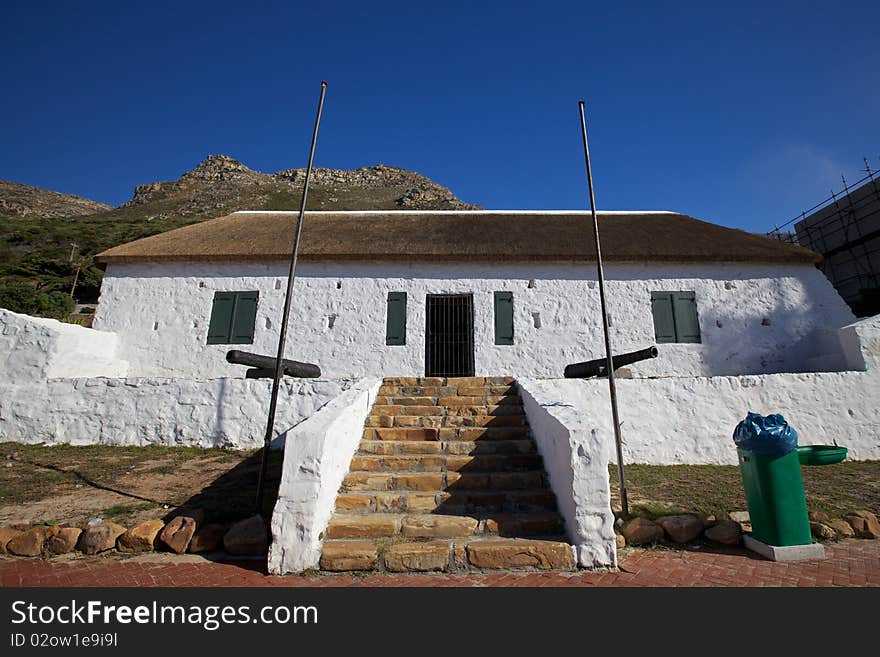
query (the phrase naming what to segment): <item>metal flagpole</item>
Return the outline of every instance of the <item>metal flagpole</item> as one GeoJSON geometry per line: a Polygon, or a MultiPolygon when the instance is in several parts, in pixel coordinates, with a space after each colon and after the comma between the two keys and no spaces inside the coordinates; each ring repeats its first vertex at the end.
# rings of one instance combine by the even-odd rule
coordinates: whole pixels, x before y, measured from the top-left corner
{"type": "Polygon", "coordinates": [[[297,259],[310,179],[312,170],[320,121],[327,85],[326,81],[322,81],[319,101],[318,105],[300,208],[296,225],[282,319],[276,360],[265,436],[257,489],[256,502],[256,513],[260,514],[262,510],[266,474],[268,462],[268,453],[273,433],[278,394],[283,371],[283,360],[297,259]]]}
{"type": "Polygon", "coordinates": [[[579,108],[590,200],[590,204],[596,249],[597,269],[605,346],[607,362],[606,366],[608,378],[617,456],[617,463],[621,503],[624,516],[629,516],[627,493],[624,476],[624,471],[621,434],[610,335],[605,291],[598,222],[597,218],[585,119],[585,102],[580,100],[579,108]]]}

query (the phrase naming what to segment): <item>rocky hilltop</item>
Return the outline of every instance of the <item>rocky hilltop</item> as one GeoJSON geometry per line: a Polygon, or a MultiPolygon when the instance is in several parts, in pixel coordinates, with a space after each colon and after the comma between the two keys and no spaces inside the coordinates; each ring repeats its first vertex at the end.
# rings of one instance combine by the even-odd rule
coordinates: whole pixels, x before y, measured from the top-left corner
{"type": "Polygon", "coordinates": [[[75,195],[56,192],[24,184],[7,181],[0,181],[0,217],[39,217],[62,218],[75,217],[94,214],[112,209],[112,206],[94,201],[75,195]]]}
{"type": "MultiPolygon", "coordinates": [[[[0,306],[23,312],[40,314],[34,290],[43,295],[53,292],[69,293],[77,270],[75,295],[82,303],[96,302],[103,272],[90,261],[93,255],[112,246],[240,210],[299,210],[306,170],[289,169],[273,173],[260,173],[227,156],[213,154],[175,181],[155,182],[137,186],[132,199],[116,208],[77,197],[12,183],[0,183],[0,306]],[[34,301],[26,306],[22,299],[34,301]]],[[[480,209],[475,205],[458,200],[448,189],[413,171],[380,165],[350,170],[315,168],[309,190],[308,210],[480,209]]]]}
{"type": "MultiPolygon", "coordinates": [[[[144,208],[146,219],[177,217],[181,219],[211,217],[237,210],[298,210],[306,172],[305,168],[289,169],[270,174],[254,171],[233,158],[223,155],[210,155],[195,168],[185,173],[176,181],[151,183],[138,186],[131,201],[124,204],[120,208],[144,208]]],[[[317,168],[313,170],[309,193],[309,209],[320,210],[432,209],[479,209],[479,206],[461,201],[448,189],[415,172],[379,164],[352,170],[317,168]]]]}

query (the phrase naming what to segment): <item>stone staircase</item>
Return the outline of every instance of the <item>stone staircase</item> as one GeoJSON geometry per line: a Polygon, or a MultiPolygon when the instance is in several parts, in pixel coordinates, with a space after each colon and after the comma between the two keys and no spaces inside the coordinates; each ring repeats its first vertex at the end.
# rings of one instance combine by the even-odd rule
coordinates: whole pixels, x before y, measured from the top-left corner
{"type": "Polygon", "coordinates": [[[563,521],[556,509],[556,502],[527,423],[513,378],[385,378],[368,420],[360,447],[340,490],[323,545],[321,569],[331,571],[384,570],[397,572],[412,571],[527,568],[569,570],[575,567],[572,547],[565,542],[563,521]]]}

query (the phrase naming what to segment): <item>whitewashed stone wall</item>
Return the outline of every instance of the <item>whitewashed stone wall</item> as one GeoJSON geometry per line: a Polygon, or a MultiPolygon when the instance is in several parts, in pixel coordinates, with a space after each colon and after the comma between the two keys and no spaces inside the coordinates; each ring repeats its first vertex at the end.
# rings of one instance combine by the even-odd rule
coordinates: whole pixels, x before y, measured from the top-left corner
{"type": "MultiPolygon", "coordinates": [[[[667,464],[736,464],[737,458],[732,433],[737,423],[750,411],[762,414],[781,413],[799,433],[799,444],[837,444],[849,448],[849,459],[880,459],[880,319],[879,315],[846,327],[840,333],[858,339],[860,357],[868,369],[862,372],[778,374],[732,377],[667,378],[643,380],[618,380],[617,386],[624,444],[624,458],[627,463],[667,464]]],[[[553,380],[519,379],[525,399],[532,398],[546,412],[558,417],[567,416],[579,432],[595,433],[604,445],[613,445],[613,430],[611,422],[607,380],[553,380]]],[[[537,444],[542,445],[548,441],[533,424],[537,444]]],[[[535,406],[526,404],[526,410],[531,424],[535,406]]]]}
{"type": "Polygon", "coordinates": [[[56,320],[29,316],[0,309],[0,374],[5,382],[35,382],[57,377],[125,376],[129,364],[117,356],[118,336],[113,333],[89,329],[82,326],[60,322],[56,320]]]}
{"type": "MultiPolygon", "coordinates": [[[[296,280],[287,357],[317,363],[327,378],[424,374],[425,294],[474,293],[476,375],[560,377],[566,364],[604,355],[595,268],[588,264],[521,263],[508,265],[468,263],[300,263],[296,280]],[[387,291],[408,292],[406,346],[385,346],[387,291]],[[494,346],[493,294],[496,290],[514,292],[515,345],[494,346]]],[[[606,270],[614,346],[620,353],[654,344],[651,291],[695,291],[703,344],[661,344],[659,358],[632,366],[634,376],[708,376],[843,368],[843,355],[835,336],[827,333],[855,319],[823,274],[810,265],[680,264],[626,265],[610,263],[606,270]]],[[[132,375],[201,377],[242,376],[245,368],[225,363],[226,345],[205,345],[214,291],[260,291],[254,345],[233,347],[274,354],[288,265],[280,264],[220,263],[113,264],[107,267],[94,327],[119,334],[122,357],[129,361],[132,375]]]]}
{"type": "MultiPolygon", "coordinates": [[[[222,379],[207,380],[159,379],[73,378],[56,379],[30,384],[0,383],[0,442],[94,444],[119,445],[144,445],[151,444],[212,447],[250,448],[263,446],[271,384],[268,380],[222,379]]],[[[282,435],[350,386],[352,381],[306,380],[284,379],[280,391],[275,426],[277,435],[282,435]]]]}
{"type": "Polygon", "coordinates": [[[540,388],[519,386],[525,411],[557,501],[558,509],[564,520],[568,538],[574,547],[579,566],[587,568],[617,567],[617,559],[613,512],[611,506],[608,466],[612,456],[613,443],[597,431],[589,419],[582,417],[575,406],[557,404],[556,391],[551,387],[540,388]]]}
{"type": "Polygon", "coordinates": [[[376,398],[381,382],[380,378],[368,378],[360,381],[333,400],[305,421],[288,431],[280,485],[271,523],[272,539],[268,559],[268,570],[274,574],[284,574],[319,567],[323,538],[333,512],[337,495],[360,443],[365,421],[376,398]]]}

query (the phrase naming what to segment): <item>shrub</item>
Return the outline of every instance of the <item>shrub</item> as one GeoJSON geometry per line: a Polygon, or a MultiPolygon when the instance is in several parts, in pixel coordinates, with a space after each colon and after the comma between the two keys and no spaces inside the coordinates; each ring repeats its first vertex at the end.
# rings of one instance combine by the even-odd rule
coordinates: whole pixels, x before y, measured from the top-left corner
{"type": "Polygon", "coordinates": [[[37,289],[30,285],[18,283],[7,283],[0,286],[0,307],[5,308],[14,312],[63,320],[74,310],[74,301],[65,293],[58,291],[45,292],[37,289]]]}

